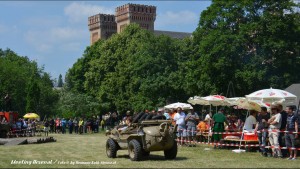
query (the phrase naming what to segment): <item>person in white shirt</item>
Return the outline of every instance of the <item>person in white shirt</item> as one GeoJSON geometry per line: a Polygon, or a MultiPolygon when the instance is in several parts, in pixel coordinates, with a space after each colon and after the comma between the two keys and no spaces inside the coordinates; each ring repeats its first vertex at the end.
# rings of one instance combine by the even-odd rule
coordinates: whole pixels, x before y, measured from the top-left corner
{"type": "Polygon", "coordinates": [[[281,122],[282,118],[277,106],[276,105],[272,105],[271,107],[271,111],[273,116],[269,119],[267,123],[269,124],[269,141],[272,147],[273,146],[275,147],[271,149],[273,150],[272,151],[273,157],[277,157],[282,158],[282,154],[280,149],[279,146],[279,134],[280,130],[279,130],[281,126],[281,122]]]}
{"type": "Polygon", "coordinates": [[[211,123],[212,117],[211,119],[212,115],[212,113],[210,112],[206,114],[204,121],[207,121],[208,125],[209,129],[211,125],[211,123]]]}
{"type": "Polygon", "coordinates": [[[180,138],[180,145],[182,145],[185,140],[186,136],[186,128],[185,117],[186,115],[184,111],[182,111],[182,108],[178,107],[177,110],[177,112],[174,117],[174,121],[176,122],[176,125],[178,125],[177,132],[178,130],[177,137],[179,140],[180,138]]]}
{"type": "Polygon", "coordinates": [[[255,128],[257,121],[255,117],[257,113],[256,112],[255,110],[250,110],[250,114],[247,118],[245,122],[244,127],[245,132],[253,132],[255,128]]]}

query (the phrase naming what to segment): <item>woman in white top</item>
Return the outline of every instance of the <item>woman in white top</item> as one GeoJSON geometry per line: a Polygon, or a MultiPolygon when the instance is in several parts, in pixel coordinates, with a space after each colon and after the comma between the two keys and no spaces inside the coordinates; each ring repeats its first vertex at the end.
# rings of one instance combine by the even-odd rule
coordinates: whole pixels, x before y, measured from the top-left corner
{"type": "Polygon", "coordinates": [[[250,114],[247,118],[245,122],[244,127],[245,132],[254,132],[254,131],[257,121],[255,117],[257,113],[255,110],[250,110],[250,114]]]}

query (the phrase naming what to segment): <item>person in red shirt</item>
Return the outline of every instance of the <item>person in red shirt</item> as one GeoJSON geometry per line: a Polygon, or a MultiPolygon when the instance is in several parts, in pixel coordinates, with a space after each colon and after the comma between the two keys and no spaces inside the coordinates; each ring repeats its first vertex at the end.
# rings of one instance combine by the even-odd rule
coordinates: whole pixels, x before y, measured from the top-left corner
{"type": "Polygon", "coordinates": [[[56,133],[60,133],[61,129],[61,125],[60,118],[57,118],[55,122],[56,129],[56,133]]]}

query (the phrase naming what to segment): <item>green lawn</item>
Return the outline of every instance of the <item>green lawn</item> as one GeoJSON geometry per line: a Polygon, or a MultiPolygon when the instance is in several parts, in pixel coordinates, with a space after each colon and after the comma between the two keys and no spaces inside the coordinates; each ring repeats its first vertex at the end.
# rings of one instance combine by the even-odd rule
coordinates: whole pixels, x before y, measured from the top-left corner
{"type": "Polygon", "coordinates": [[[234,153],[230,150],[221,149],[206,151],[207,145],[199,145],[196,147],[179,147],[177,158],[174,160],[164,160],[163,152],[152,152],[149,158],[139,162],[133,162],[129,160],[126,150],[118,151],[117,158],[113,159],[107,158],[105,151],[106,136],[100,133],[100,134],[71,135],[53,134],[49,135],[56,138],[57,142],[52,143],[11,146],[0,146],[0,168],[82,168],[148,168],[209,168],[263,168],[298,168],[300,165],[300,158],[295,161],[291,161],[284,159],[278,159],[262,157],[259,153],[254,152],[250,152],[239,154],[234,153]],[[32,164],[11,164],[12,160],[31,162],[32,164]],[[52,160],[52,164],[33,164],[44,161],[49,161],[52,160]],[[93,162],[95,164],[86,164],[93,162]]]}

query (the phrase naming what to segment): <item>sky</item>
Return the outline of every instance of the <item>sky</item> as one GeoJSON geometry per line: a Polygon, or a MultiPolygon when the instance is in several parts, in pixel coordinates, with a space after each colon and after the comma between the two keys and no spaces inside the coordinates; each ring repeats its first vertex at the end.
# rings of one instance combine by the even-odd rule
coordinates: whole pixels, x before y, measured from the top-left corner
{"type": "Polygon", "coordinates": [[[207,8],[211,3],[211,1],[202,1],[0,1],[0,48],[4,50],[8,48],[12,50],[21,56],[26,56],[31,60],[36,61],[40,67],[44,67],[44,71],[50,73],[52,79],[58,79],[59,74],[65,75],[69,68],[81,57],[86,47],[90,45],[90,37],[88,27],[88,17],[99,13],[114,14],[115,8],[128,3],[151,5],[157,6],[157,15],[155,23],[155,30],[159,30],[185,32],[193,32],[196,28],[198,24],[201,12],[207,8]]]}

